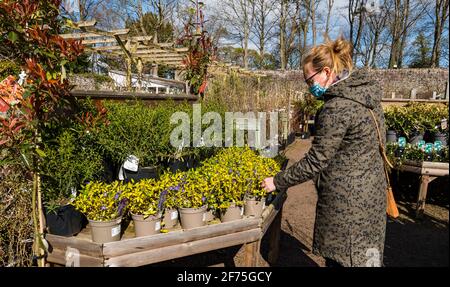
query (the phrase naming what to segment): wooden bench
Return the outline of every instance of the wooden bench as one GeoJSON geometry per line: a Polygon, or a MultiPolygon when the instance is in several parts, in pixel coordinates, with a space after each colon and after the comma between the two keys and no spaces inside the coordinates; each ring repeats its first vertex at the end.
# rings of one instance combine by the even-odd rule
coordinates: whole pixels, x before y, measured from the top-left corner
{"type": "Polygon", "coordinates": [[[274,200],[263,211],[262,216],[258,218],[250,217],[226,223],[213,222],[205,226],[188,230],[183,230],[178,226],[168,232],[144,237],[135,238],[131,228],[127,228],[120,241],[101,244],[92,242],[89,228],[84,229],[81,233],[73,237],[65,237],[49,234],[45,237],[50,247],[46,260],[50,263],[68,266],[141,266],[187,256],[238,245],[244,245],[245,256],[244,261],[244,266],[258,266],[258,260],[262,237],[268,232],[270,248],[269,246],[268,263],[275,263],[278,256],[282,211],[282,207],[287,196],[286,190],[278,193],[274,200]]]}
{"type": "Polygon", "coordinates": [[[433,162],[429,162],[425,161],[421,162],[411,161],[407,161],[399,167],[399,170],[404,171],[415,173],[420,175],[421,179],[417,201],[416,208],[416,217],[422,217],[424,212],[428,186],[429,183],[438,177],[443,176],[449,176],[449,163],[433,162]]]}

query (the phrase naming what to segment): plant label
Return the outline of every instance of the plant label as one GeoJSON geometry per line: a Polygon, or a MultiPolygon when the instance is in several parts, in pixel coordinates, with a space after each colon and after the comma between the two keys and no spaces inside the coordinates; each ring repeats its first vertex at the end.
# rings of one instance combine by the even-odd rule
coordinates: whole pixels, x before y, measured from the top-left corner
{"type": "Polygon", "coordinates": [[[173,211],[171,214],[171,220],[176,220],[178,217],[178,211],[173,211]]]}
{"type": "Polygon", "coordinates": [[[114,237],[120,234],[121,230],[121,226],[120,225],[111,229],[111,236],[114,237]]]}
{"type": "Polygon", "coordinates": [[[446,130],[447,128],[447,119],[442,119],[441,122],[441,128],[442,130],[446,130]]]}
{"type": "Polygon", "coordinates": [[[161,228],[161,224],[159,220],[157,223],[156,221],[155,227],[155,231],[159,231],[161,228]]]}
{"type": "Polygon", "coordinates": [[[241,209],[240,215],[243,216],[244,212],[244,210],[241,206],[240,210],[241,209]]]}
{"type": "Polygon", "coordinates": [[[203,213],[202,221],[206,221],[206,213],[203,213]]]}
{"type": "Polygon", "coordinates": [[[262,209],[266,208],[265,207],[265,201],[263,201],[262,205],[262,209]]]}

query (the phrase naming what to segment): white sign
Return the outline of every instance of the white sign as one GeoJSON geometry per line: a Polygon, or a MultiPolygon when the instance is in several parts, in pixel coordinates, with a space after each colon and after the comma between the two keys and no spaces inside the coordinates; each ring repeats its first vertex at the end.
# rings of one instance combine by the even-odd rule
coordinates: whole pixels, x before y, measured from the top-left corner
{"type": "Polygon", "coordinates": [[[174,220],[178,218],[178,212],[177,211],[173,211],[171,214],[171,220],[174,220]]]}
{"type": "Polygon", "coordinates": [[[113,237],[120,234],[121,230],[121,226],[120,225],[111,229],[111,236],[113,237]]]}

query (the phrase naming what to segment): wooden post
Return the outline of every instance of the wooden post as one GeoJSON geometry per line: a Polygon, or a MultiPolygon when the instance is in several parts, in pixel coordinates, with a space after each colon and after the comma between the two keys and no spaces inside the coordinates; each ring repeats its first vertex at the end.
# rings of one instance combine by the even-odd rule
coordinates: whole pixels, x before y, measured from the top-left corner
{"type": "Polygon", "coordinates": [[[129,39],[123,47],[127,53],[126,54],[126,66],[127,70],[126,79],[127,90],[131,90],[132,84],[132,58],[130,52],[129,53],[131,46],[131,42],[129,39]]]}
{"type": "Polygon", "coordinates": [[[126,57],[126,63],[127,71],[126,80],[127,90],[131,90],[132,84],[132,66],[132,62],[131,58],[126,57]]]}
{"type": "Polygon", "coordinates": [[[141,91],[142,89],[142,80],[143,66],[142,59],[139,57],[137,61],[137,65],[138,79],[138,90],[141,91]]]}
{"type": "Polygon", "coordinates": [[[260,240],[248,243],[245,244],[245,256],[244,261],[245,267],[256,267],[258,266],[258,262],[260,246],[260,240]]]}
{"type": "Polygon", "coordinates": [[[426,175],[422,175],[421,177],[421,181],[419,191],[416,207],[416,217],[422,217],[424,212],[426,200],[428,185],[430,182],[437,178],[438,177],[426,175]]]}
{"type": "Polygon", "coordinates": [[[260,103],[260,78],[258,75],[257,80],[257,93],[256,98],[257,96],[256,101],[256,111],[259,111],[260,103]]]}
{"type": "Polygon", "coordinates": [[[415,88],[411,90],[410,99],[416,99],[417,89],[416,90],[415,88]]]}
{"type": "Polygon", "coordinates": [[[287,113],[287,122],[288,120],[287,129],[287,137],[288,137],[291,131],[291,103],[292,99],[291,90],[289,90],[288,106],[287,113]]]}
{"type": "Polygon", "coordinates": [[[282,208],[281,208],[275,218],[270,228],[269,229],[269,249],[268,260],[269,264],[273,265],[277,262],[279,253],[279,243],[281,227],[282,212],[282,208]]]}
{"type": "Polygon", "coordinates": [[[437,92],[435,91],[433,91],[432,95],[432,99],[435,100],[437,95],[437,92]]]}
{"type": "Polygon", "coordinates": [[[448,100],[449,98],[449,81],[447,81],[446,85],[445,94],[445,98],[443,98],[448,100]]]}

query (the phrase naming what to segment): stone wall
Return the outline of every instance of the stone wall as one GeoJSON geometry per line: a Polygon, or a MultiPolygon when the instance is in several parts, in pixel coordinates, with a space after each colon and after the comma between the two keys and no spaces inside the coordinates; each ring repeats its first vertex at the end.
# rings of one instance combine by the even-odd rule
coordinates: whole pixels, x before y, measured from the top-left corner
{"type": "Polygon", "coordinates": [[[375,78],[381,81],[384,91],[384,97],[391,98],[393,92],[395,92],[395,98],[410,98],[411,91],[416,88],[416,98],[421,99],[428,99],[432,97],[433,92],[444,97],[449,74],[448,73],[448,69],[385,69],[383,70],[372,70],[371,75],[375,78]]]}
{"type": "MultiPolygon", "coordinates": [[[[448,69],[370,69],[370,75],[382,83],[384,94],[384,98],[391,98],[394,92],[396,98],[404,98],[409,99],[413,89],[416,89],[416,98],[421,99],[430,99],[435,91],[437,95],[444,96],[449,74],[448,69]]],[[[303,82],[303,76],[302,72],[293,70],[284,72],[278,71],[260,71],[263,73],[276,77],[302,84],[300,86],[306,90],[306,86],[303,82]]]]}
{"type": "Polygon", "coordinates": [[[80,75],[74,74],[76,75],[70,75],[68,79],[70,83],[70,84],[75,85],[74,89],[77,90],[104,90],[106,91],[115,90],[115,85],[112,79],[107,76],[100,76],[97,80],[95,76],[91,75],[80,75]]]}
{"type": "MultiPolygon", "coordinates": [[[[383,89],[385,98],[391,98],[394,92],[396,98],[410,98],[412,89],[416,89],[416,98],[421,99],[430,99],[435,91],[437,95],[444,96],[449,74],[447,69],[374,69],[370,71],[370,76],[382,82],[383,89]]],[[[303,80],[302,72],[294,70],[288,71],[258,71],[271,76],[272,80],[286,82],[290,83],[290,88],[298,91],[307,92],[307,87],[303,80]]],[[[76,85],[75,89],[84,90],[115,90],[113,81],[96,81],[94,77],[75,76],[70,77],[71,84],[76,85]]]]}

